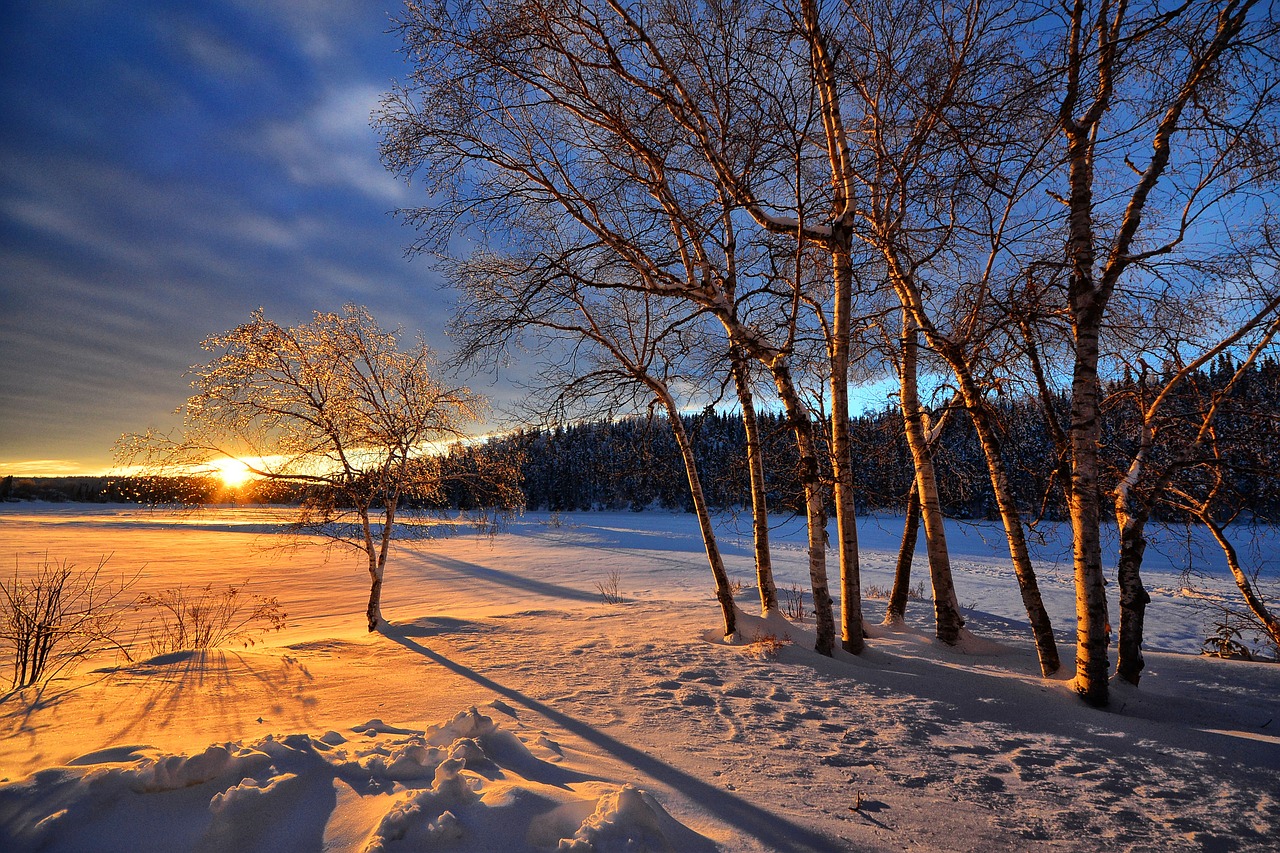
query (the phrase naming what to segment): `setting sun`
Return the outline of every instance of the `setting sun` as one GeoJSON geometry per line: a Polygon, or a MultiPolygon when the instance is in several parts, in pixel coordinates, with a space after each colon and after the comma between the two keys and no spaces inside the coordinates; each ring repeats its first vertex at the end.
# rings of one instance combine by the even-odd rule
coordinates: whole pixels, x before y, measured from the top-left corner
{"type": "Polygon", "coordinates": [[[225,486],[232,489],[239,488],[252,478],[252,474],[247,464],[240,459],[226,458],[211,463],[215,473],[221,478],[225,486]]]}

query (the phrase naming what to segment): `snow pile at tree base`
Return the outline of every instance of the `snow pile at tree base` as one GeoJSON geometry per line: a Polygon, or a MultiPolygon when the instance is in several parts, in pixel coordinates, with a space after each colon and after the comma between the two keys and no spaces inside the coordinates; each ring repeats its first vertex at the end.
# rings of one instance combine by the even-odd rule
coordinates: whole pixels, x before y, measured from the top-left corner
{"type": "Polygon", "coordinates": [[[320,737],[296,734],[212,745],[197,755],[167,755],[145,746],[120,746],[82,756],[63,767],[42,770],[24,780],[0,786],[0,850],[233,850],[330,849],[384,851],[447,848],[456,851],[547,850],[600,853],[678,850],[701,838],[669,816],[651,795],[634,787],[588,779],[561,766],[560,747],[540,732],[531,738],[532,747],[474,707],[424,731],[398,728],[375,719],[354,727],[348,736],[331,730],[320,737]]]}

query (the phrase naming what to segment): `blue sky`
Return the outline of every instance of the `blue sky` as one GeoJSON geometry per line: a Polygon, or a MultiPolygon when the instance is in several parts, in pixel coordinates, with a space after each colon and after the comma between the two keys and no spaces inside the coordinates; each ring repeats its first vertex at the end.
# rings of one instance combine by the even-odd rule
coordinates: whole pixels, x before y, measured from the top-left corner
{"type": "Polygon", "coordinates": [[[367,306],[383,325],[422,331],[438,349],[448,349],[443,329],[451,307],[426,258],[407,259],[403,251],[415,236],[392,212],[416,201],[415,191],[382,169],[368,115],[393,79],[407,73],[388,19],[396,5],[340,0],[227,0],[220,2],[10,0],[0,14],[0,361],[0,475],[100,472],[110,467],[112,442],[121,434],[173,423],[172,411],[187,396],[186,368],[205,359],[198,342],[206,335],[234,327],[261,305],[277,322],[294,323],[351,301],[367,306]]]}

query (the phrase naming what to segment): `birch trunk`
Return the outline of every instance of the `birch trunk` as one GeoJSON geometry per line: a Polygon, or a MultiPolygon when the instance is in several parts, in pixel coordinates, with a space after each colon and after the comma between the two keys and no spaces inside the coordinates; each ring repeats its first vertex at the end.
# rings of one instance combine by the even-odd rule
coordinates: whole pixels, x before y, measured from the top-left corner
{"type": "Polygon", "coordinates": [[[1073,534],[1073,550],[1077,619],[1076,674],[1072,686],[1088,704],[1099,707],[1108,704],[1108,616],[1101,555],[1098,445],[1100,438],[1099,422],[1098,345],[1096,326],[1077,323],[1077,355],[1073,372],[1071,423],[1072,476],[1069,505],[1073,534]]]}
{"type": "Polygon", "coordinates": [[[852,281],[851,262],[848,244],[851,237],[846,229],[835,229],[833,257],[835,293],[833,312],[832,340],[830,347],[830,390],[832,402],[831,423],[831,448],[840,571],[841,606],[841,645],[844,650],[856,654],[864,649],[859,562],[853,484],[848,396],[849,350],[852,281]]]}
{"type": "Polygon", "coordinates": [[[800,398],[785,363],[778,363],[773,366],[775,384],[791,424],[799,456],[800,476],[805,495],[808,530],[808,561],[815,616],[815,650],[830,657],[834,650],[835,627],[832,598],[829,591],[826,567],[826,526],[825,495],[820,481],[813,427],[809,411],[800,398]]]}
{"type": "Polygon", "coordinates": [[[763,458],[758,426],[745,356],[739,347],[734,346],[731,351],[734,382],[742,413],[744,427],[752,506],[753,538],[757,583],[763,615],[778,610],[777,592],[772,570],[769,536],[768,508],[764,475],[763,458]]]}
{"type": "Polygon", "coordinates": [[[1043,602],[1034,568],[1031,561],[1020,514],[1014,499],[999,439],[991,422],[984,399],[972,397],[977,389],[971,386],[967,394],[962,390],[986,459],[989,475],[1004,528],[1020,593],[1031,627],[1042,674],[1047,677],[1060,669],[1061,663],[1049,616],[1043,602]]]}
{"type": "Polygon", "coordinates": [[[661,401],[668,414],[668,419],[683,461],[709,565],[713,575],[716,597],[722,611],[724,626],[724,635],[727,640],[737,636],[736,623],[736,610],[730,583],[714,533],[696,464],[696,458],[688,435],[684,428],[677,404],[665,388],[659,385],[650,385],[661,401]]]}
{"type": "Polygon", "coordinates": [[[957,642],[963,622],[959,610],[949,558],[944,523],[924,418],[918,395],[918,335],[916,325],[904,309],[899,376],[901,405],[908,445],[911,451],[915,475],[915,493],[920,517],[925,528],[926,546],[933,593],[937,639],[952,646],[957,642]]]}
{"type": "Polygon", "coordinates": [[[383,581],[383,567],[378,567],[375,563],[370,566],[371,583],[370,594],[367,609],[367,616],[368,632],[375,632],[382,622],[380,607],[380,598],[383,581]]]}
{"type": "Polygon", "coordinates": [[[826,524],[825,495],[819,475],[818,459],[810,412],[796,388],[783,352],[765,343],[752,329],[742,324],[722,303],[716,306],[716,316],[724,326],[731,341],[768,368],[786,412],[796,443],[799,457],[800,477],[804,491],[808,532],[808,561],[815,616],[815,650],[830,657],[834,650],[835,625],[826,569],[826,524]]]}
{"type": "Polygon", "coordinates": [[[894,582],[883,623],[887,625],[903,624],[909,593],[912,561],[917,542],[921,516],[921,508],[917,486],[913,479],[910,490],[902,540],[895,568],[894,582]]]}
{"type": "Polygon", "coordinates": [[[368,632],[375,632],[382,622],[380,607],[380,598],[385,566],[385,556],[379,561],[379,548],[374,542],[368,509],[368,505],[358,507],[357,511],[361,524],[363,546],[368,562],[367,568],[371,579],[371,589],[366,611],[368,632]]]}
{"type": "Polygon", "coordinates": [[[1145,509],[1126,506],[1130,503],[1123,494],[1116,501],[1117,518],[1120,538],[1117,574],[1119,589],[1119,638],[1117,654],[1117,675],[1129,683],[1137,685],[1145,663],[1142,652],[1142,646],[1146,606],[1151,600],[1141,581],[1140,570],[1146,546],[1145,527],[1147,516],[1145,509]]]}

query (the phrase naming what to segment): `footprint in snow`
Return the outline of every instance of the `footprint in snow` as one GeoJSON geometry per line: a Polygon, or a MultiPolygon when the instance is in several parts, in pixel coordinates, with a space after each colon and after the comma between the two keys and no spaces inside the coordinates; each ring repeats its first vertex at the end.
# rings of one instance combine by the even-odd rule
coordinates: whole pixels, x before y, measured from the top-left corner
{"type": "Polygon", "coordinates": [[[683,693],[679,698],[680,704],[687,707],[701,707],[714,705],[714,699],[710,696],[700,691],[690,690],[683,693]]]}

